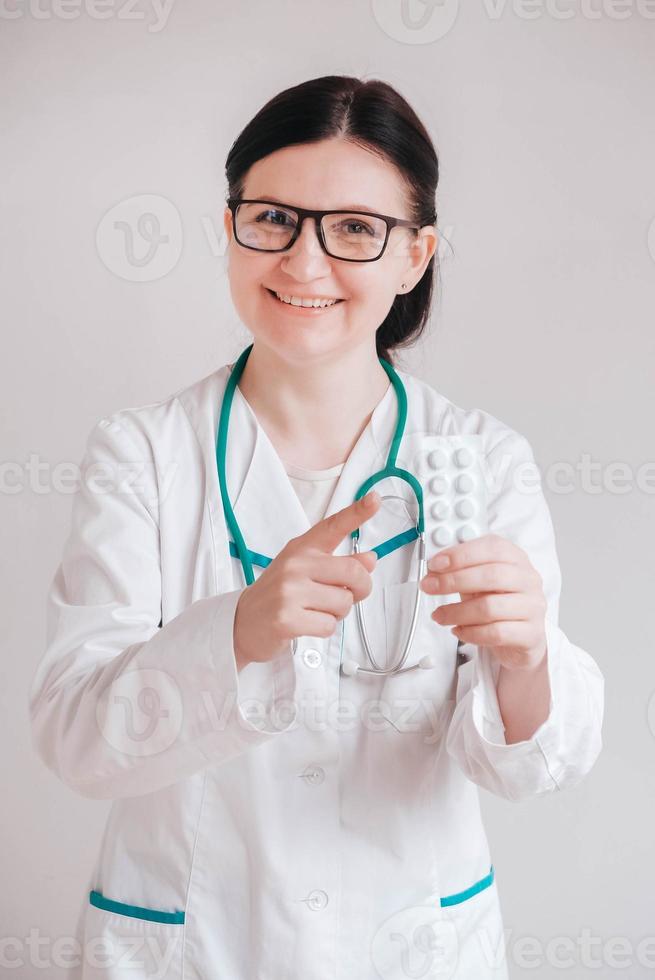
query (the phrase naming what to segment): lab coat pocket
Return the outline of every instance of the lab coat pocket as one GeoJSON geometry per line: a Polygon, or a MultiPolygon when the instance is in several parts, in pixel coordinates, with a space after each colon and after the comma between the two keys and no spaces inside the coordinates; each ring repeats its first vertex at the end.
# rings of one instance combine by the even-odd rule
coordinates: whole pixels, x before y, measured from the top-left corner
{"type": "Polygon", "coordinates": [[[496,883],[494,878],[489,887],[484,887],[471,896],[442,908],[442,916],[456,930],[457,944],[458,976],[475,978],[482,977],[497,980],[508,980],[506,951],[503,933],[503,926],[496,883]]]}
{"type": "MultiPolygon", "coordinates": [[[[395,730],[404,734],[419,734],[431,745],[444,734],[454,707],[456,677],[457,639],[450,631],[433,620],[430,615],[436,605],[433,597],[421,593],[418,617],[413,641],[404,666],[415,666],[424,658],[430,658],[431,667],[420,667],[385,677],[382,698],[391,709],[395,730]]],[[[381,658],[383,666],[397,662],[404,647],[410,629],[417,590],[417,581],[390,584],[383,588],[384,616],[386,632],[386,659],[381,658]]]]}
{"type": "Polygon", "coordinates": [[[82,980],[170,980],[179,980],[182,976],[182,948],[184,924],[184,913],[169,913],[129,905],[105,898],[97,892],[92,892],[85,918],[82,980]]]}

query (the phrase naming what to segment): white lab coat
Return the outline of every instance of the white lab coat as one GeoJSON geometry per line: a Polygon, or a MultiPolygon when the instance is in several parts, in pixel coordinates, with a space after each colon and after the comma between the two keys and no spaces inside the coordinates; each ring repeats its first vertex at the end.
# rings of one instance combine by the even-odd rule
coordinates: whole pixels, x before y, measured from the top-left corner
{"type": "MultiPolygon", "coordinates": [[[[408,392],[408,425],[397,463],[415,472],[419,452],[437,436],[474,435],[491,473],[502,458],[511,462],[504,480],[487,493],[486,531],[506,536],[524,548],[542,577],[548,602],[547,625],[550,715],[529,740],[507,746],[495,691],[497,663],[488,649],[459,644],[451,631],[429,618],[438,599],[425,596],[409,663],[432,651],[439,666],[384,678],[343,677],[338,668],[340,655],[364,663],[353,611],[330,638],[300,637],[297,654],[235,671],[232,630],[235,608],[244,584],[239,560],[230,556],[216,469],[215,442],[221,400],[231,366],[226,365],[163,401],[117,412],[93,426],[82,467],[95,463],[96,493],[83,482],[74,499],[71,531],[48,597],[47,649],[33,679],[30,707],[35,745],[42,759],[67,785],[84,796],[114,800],[82,906],[78,939],[86,944],[76,976],[121,980],[158,977],[191,980],[371,980],[414,977],[506,978],[498,890],[502,866],[490,885],[467,898],[459,895],[489,875],[493,862],[479,810],[478,785],[509,800],[520,800],[575,785],[590,770],[600,751],[604,678],[590,655],[572,643],[558,626],[560,575],[551,520],[542,492],[519,493],[511,478],[517,467],[535,460],[526,439],[484,411],[461,409],[418,378],[399,372],[408,392]],[[139,908],[178,915],[166,922],[143,919],[139,908]],[[91,890],[120,905],[104,909],[90,902],[91,890]]],[[[277,453],[237,387],[230,422],[227,481],[234,510],[250,550],[272,557],[310,526],[277,453]]],[[[388,651],[408,621],[416,588],[415,542],[379,559],[366,608],[372,646],[388,651]]],[[[349,505],[362,481],[384,465],[396,418],[396,398],[390,386],[343,468],[327,513],[349,505]]],[[[387,538],[408,526],[377,528],[387,538]]],[[[348,535],[334,553],[351,553],[348,535]]]]}

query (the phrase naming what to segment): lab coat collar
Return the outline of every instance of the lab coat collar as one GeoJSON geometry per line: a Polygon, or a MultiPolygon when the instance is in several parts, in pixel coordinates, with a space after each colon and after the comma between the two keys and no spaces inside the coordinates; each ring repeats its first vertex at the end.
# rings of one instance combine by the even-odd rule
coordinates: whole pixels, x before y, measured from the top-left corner
{"type": "MultiPolygon", "coordinates": [[[[291,538],[305,533],[310,527],[310,523],[285,470],[283,463],[247,401],[237,385],[234,393],[228,433],[226,478],[231,504],[247,546],[252,551],[275,558],[291,538]]],[[[231,574],[234,589],[243,581],[235,573],[236,560],[230,560],[228,543],[231,536],[226,527],[216,467],[216,439],[221,403],[233,364],[223,366],[193,386],[177,393],[200,444],[206,469],[206,496],[214,533],[218,582],[231,574]]],[[[326,517],[351,504],[358,488],[374,472],[384,467],[397,419],[397,404],[394,387],[390,384],[348,457],[326,510],[326,517]]],[[[350,536],[346,535],[333,554],[348,555],[351,550],[350,536]]],[[[412,405],[412,377],[398,371],[408,393],[408,404],[412,405]]]]}
{"type": "MultiPolygon", "coordinates": [[[[247,401],[237,386],[231,415],[245,444],[240,452],[242,473],[244,463],[246,470],[243,479],[234,470],[234,482],[228,481],[233,509],[249,549],[274,558],[290,539],[305,533],[311,525],[278,454],[247,401]]],[[[372,473],[384,467],[397,416],[395,394],[390,384],[347,459],[326,510],[326,517],[351,504],[358,488],[372,473]]],[[[333,554],[349,554],[351,549],[350,538],[346,535],[333,554]]]]}

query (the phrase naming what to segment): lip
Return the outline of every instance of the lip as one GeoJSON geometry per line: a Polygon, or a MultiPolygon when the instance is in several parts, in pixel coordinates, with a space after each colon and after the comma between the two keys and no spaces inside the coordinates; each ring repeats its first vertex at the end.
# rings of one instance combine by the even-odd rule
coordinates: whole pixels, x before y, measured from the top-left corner
{"type": "Polygon", "coordinates": [[[326,314],[337,307],[344,300],[340,300],[328,307],[310,307],[296,306],[284,303],[278,299],[274,292],[267,287],[264,288],[273,301],[279,308],[284,307],[284,311],[292,315],[309,317],[324,314],[326,314]]]}

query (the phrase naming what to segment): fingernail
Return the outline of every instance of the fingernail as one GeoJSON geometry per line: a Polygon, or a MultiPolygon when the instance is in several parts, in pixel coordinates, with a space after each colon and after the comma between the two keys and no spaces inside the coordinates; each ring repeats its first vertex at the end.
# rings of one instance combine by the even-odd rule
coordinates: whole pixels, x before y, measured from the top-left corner
{"type": "Polygon", "coordinates": [[[377,501],[378,497],[377,492],[372,490],[365,495],[364,500],[367,505],[376,501],[377,501]]]}
{"type": "Polygon", "coordinates": [[[450,556],[443,554],[435,556],[428,561],[428,568],[432,571],[440,571],[448,567],[450,563],[450,556]]]}

